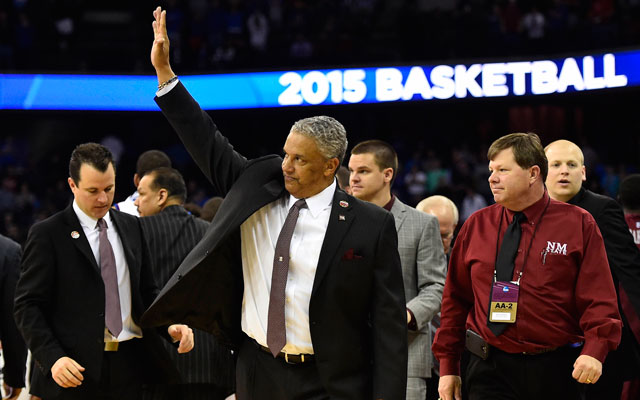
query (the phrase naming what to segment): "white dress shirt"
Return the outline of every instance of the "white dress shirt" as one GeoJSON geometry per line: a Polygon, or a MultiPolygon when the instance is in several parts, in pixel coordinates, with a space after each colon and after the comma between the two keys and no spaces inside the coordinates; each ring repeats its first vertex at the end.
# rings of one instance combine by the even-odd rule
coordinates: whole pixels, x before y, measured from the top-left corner
{"type": "MultiPolygon", "coordinates": [[[[122,242],[110,217],[110,213],[108,211],[104,218],[107,224],[107,236],[112,247],[115,258],[122,319],[123,323],[123,328],[117,338],[112,335],[105,326],[105,342],[116,341],[124,341],[135,337],[142,338],[142,329],[134,323],[131,314],[132,307],[131,300],[131,288],[129,271],[123,248],[122,242]]],[[[85,235],[88,241],[98,266],[100,266],[99,245],[99,231],[97,225],[97,220],[92,218],[82,211],[74,199],[73,207],[85,235]]]]}
{"type": "MultiPolygon", "coordinates": [[[[282,351],[289,354],[314,354],[309,327],[309,304],[319,257],[329,220],[336,185],[335,180],[332,184],[316,195],[306,199],[307,208],[301,208],[291,241],[289,270],[285,293],[285,318],[287,343],[282,351]]],[[[290,208],[298,199],[290,195],[266,205],[249,217],[241,226],[241,244],[244,291],[242,307],[242,330],[263,346],[267,346],[266,338],[272,273],[276,243],[281,230],[290,208]]]]}

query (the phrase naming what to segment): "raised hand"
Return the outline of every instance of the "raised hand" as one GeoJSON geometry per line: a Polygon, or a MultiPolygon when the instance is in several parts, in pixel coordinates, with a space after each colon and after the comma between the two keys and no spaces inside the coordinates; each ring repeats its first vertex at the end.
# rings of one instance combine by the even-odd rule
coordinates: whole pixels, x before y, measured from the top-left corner
{"type": "Polygon", "coordinates": [[[170,66],[169,53],[169,47],[170,45],[166,27],[166,10],[162,10],[159,6],[153,11],[154,20],[152,23],[154,34],[154,40],[151,52],[151,62],[155,69],[158,79],[159,84],[165,82],[170,79],[175,75],[170,66]]]}

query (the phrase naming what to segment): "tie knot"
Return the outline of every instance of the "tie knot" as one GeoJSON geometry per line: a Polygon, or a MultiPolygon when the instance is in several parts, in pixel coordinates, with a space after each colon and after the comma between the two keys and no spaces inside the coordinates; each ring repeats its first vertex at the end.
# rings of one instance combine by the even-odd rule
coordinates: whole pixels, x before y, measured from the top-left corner
{"type": "Polygon", "coordinates": [[[294,207],[298,209],[304,208],[308,207],[307,206],[305,199],[299,199],[294,203],[292,207],[294,207]]]}
{"type": "Polygon", "coordinates": [[[97,226],[100,231],[105,230],[108,228],[106,221],[105,222],[104,218],[99,218],[97,222],[97,226]]]}
{"type": "Polygon", "coordinates": [[[526,215],[522,212],[516,212],[514,215],[513,219],[512,224],[519,224],[527,219],[526,215]]]}

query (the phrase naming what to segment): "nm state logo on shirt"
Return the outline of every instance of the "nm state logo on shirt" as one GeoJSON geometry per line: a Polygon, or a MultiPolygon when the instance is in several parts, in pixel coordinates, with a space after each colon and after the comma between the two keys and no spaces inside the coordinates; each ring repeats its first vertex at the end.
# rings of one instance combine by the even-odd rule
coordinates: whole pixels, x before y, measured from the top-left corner
{"type": "Polygon", "coordinates": [[[567,253],[567,245],[566,243],[562,243],[547,241],[547,243],[546,252],[550,254],[559,254],[566,255],[567,253]]]}

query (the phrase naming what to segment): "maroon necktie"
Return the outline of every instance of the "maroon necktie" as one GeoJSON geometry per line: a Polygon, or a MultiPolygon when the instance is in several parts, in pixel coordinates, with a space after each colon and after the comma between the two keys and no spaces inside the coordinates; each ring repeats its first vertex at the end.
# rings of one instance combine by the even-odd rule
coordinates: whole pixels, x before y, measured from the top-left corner
{"type": "Polygon", "coordinates": [[[306,207],[306,203],[304,199],[299,199],[290,209],[280,233],[276,244],[271,284],[270,298],[268,315],[267,344],[275,358],[286,344],[285,309],[285,290],[289,265],[291,240],[299,214],[300,209],[306,207]]]}
{"type": "Polygon", "coordinates": [[[99,250],[101,274],[104,282],[105,290],[105,320],[107,328],[116,338],[122,330],[122,322],[120,300],[118,288],[118,283],[115,258],[112,247],[108,239],[107,232],[108,227],[106,221],[101,217],[97,223],[99,231],[99,250]]]}

